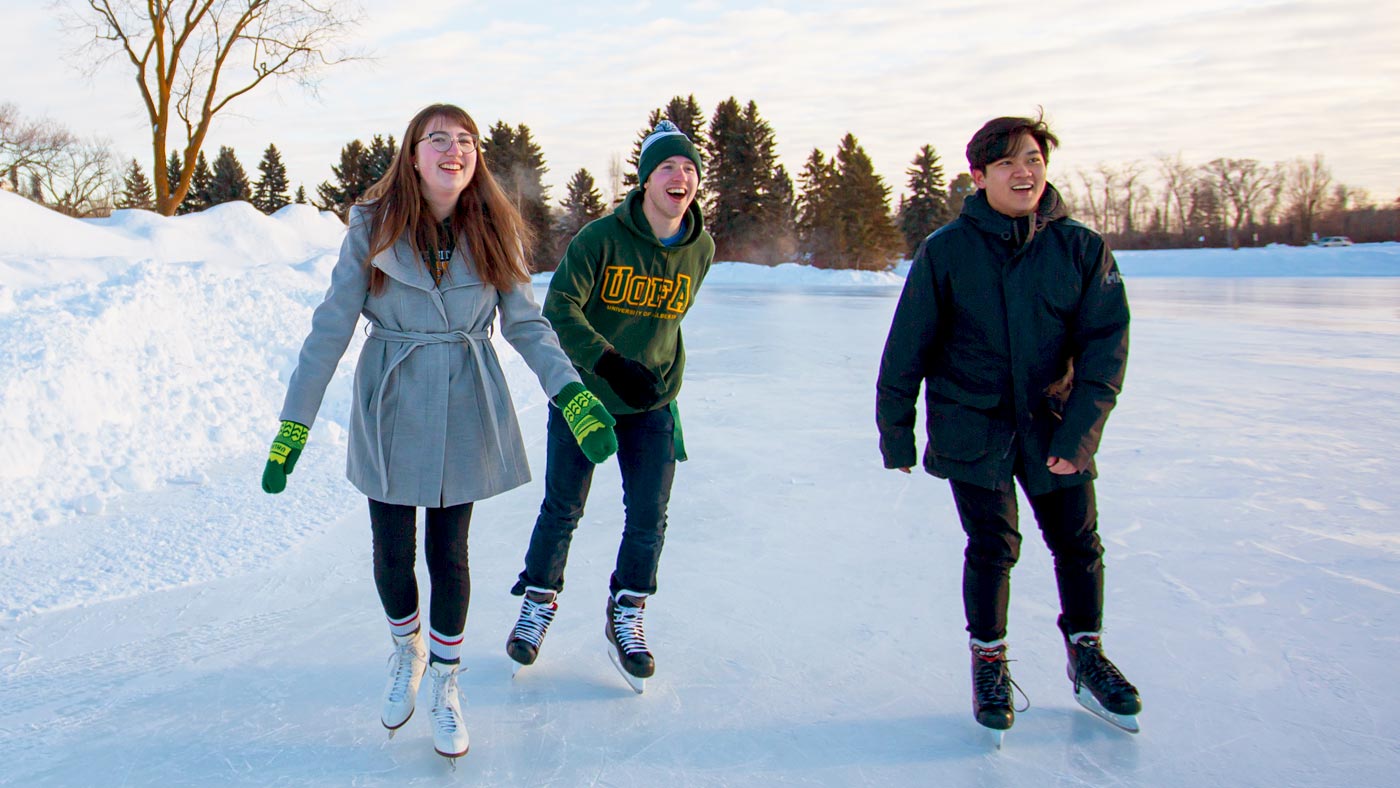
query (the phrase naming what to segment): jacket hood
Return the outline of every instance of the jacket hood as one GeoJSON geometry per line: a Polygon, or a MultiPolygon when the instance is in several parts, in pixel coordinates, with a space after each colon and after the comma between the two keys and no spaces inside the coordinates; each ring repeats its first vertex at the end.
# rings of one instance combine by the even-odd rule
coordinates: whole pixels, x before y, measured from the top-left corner
{"type": "Polygon", "coordinates": [[[1023,245],[1051,222],[1070,218],[1069,207],[1052,184],[1047,183],[1035,214],[1033,223],[1015,219],[1004,215],[992,208],[985,195],[985,190],[980,189],[965,199],[961,215],[983,232],[1001,237],[1016,247],[1023,245]]]}
{"type": "Polygon", "coordinates": [[[643,210],[644,189],[639,186],[633,188],[614,210],[614,214],[627,229],[642,240],[656,247],[674,249],[691,245],[699,239],[704,231],[703,216],[698,204],[698,198],[691,203],[687,210],[685,219],[686,235],[681,241],[669,247],[664,246],[653,232],[643,210]]]}

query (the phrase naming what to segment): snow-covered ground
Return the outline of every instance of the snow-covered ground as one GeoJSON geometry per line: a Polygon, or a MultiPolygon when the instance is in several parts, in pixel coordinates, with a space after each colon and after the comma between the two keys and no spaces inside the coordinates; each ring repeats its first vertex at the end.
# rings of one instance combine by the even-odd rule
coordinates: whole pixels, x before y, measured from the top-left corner
{"type": "MultiPolygon", "coordinates": [[[[1108,564],[1107,648],[1144,694],[1143,734],[1129,737],[1077,709],[1064,676],[1048,553],[1029,531],[1011,602],[1013,672],[1033,702],[997,752],[971,718],[959,589],[962,538],[944,482],[881,469],[873,423],[873,380],[900,276],[724,264],[715,267],[687,322],[688,378],[682,401],[691,460],[679,469],[661,583],[647,623],[659,673],[637,697],[619,679],[603,652],[602,605],[622,514],[615,463],[603,466],[570,562],[568,591],[539,663],[512,680],[503,645],[519,601],[509,596],[540,498],[540,480],[477,506],[472,543],[474,594],[462,662],[472,749],[453,773],[432,751],[425,714],[387,742],[376,713],[388,640],[372,582],[365,503],[343,478],[350,349],[287,493],[267,497],[257,485],[286,381],[344,231],[336,219],[296,205],[268,218],[238,203],[173,220],[133,211],[98,221],[67,220],[0,191],[0,784],[11,785],[1042,785],[1383,785],[1400,769],[1400,695],[1392,678],[1400,608],[1400,459],[1400,243],[1334,249],[1192,250],[1120,254],[1135,318],[1128,386],[1105,434],[1098,496],[1108,564]]],[[[500,346],[537,477],[543,472],[544,397],[518,357],[500,346]]]]}

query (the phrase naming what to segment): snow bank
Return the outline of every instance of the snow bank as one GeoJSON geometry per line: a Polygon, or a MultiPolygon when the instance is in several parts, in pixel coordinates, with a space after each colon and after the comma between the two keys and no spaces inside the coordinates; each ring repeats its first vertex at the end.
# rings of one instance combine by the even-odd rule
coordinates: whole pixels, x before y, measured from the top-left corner
{"type": "MultiPolygon", "coordinates": [[[[205,465],[255,449],[267,440],[312,309],[322,298],[345,228],[336,216],[294,204],[266,217],[247,203],[230,203],[188,216],[164,217],[147,211],[122,210],[105,219],[79,220],[59,215],[12,194],[0,193],[0,542],[40,524],[101,512],[115,495],[185,483],[205,465]]],[[[1373,244],[1342,248],[1289,248],[1123,252],[1119,258],[1128,276],[1391,276],[1400,274],[1400,244],[1373,244]]],[[[789,263],[771,267],[720,261],[711,268],[707,285],[771,288],[900,285],[908,262],[889,272],[823,270],[789,263]]],[[[350,376],[340,375],[328,394],[314,438],[338,441],[350,376]]],[[[499,346],[518,402],[533,403],[538,397],[533,378],[508,348],[499,346]]],[[[353,347],[343,363],[348,368],[357,354],[353,347]]]]}

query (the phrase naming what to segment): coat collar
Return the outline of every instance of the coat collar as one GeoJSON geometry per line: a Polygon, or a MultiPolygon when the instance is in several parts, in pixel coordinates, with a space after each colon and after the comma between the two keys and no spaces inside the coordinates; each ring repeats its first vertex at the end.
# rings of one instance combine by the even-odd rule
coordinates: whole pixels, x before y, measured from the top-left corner
{"type": "MultiPolygon", "coordinates": [[[[406,238],[400,237],[393,246],[382,251],[373,258],[370,263],[392,279],[420,290],[435,290],[435,284],[427,268],[414,254],[410,244],[406,238]]],[[[454,264],[458,255],[454,254],[454,264]]]]}
{"type": "MultiPolygon", "coordinates": [[[[469,253],[459,244],[455,250],[440,288],[434,281],[430,272],[414,252],[406,236],[401,236],[392,246],[376,254],[370,264],[394,280],[411,287],[429,292],[440,289],[444,290],[479,283],[480,279],[470,261],[469,253]]],[[[369,223],[370,212],[365,209],[351,218],[369,223]]]]}
{"type": "Polygon", "coordinates": [[[999,237],[1015,248],[1025,245],[1051,222],[1069,218],[1070,214],[1068,207],[1053,185],[1047,183],[1032,223],[1019,222],[998,212],[992,208],[986,198],[984,190],[979,190],[965,199],[961,215],[982,232],[999,237]]]}

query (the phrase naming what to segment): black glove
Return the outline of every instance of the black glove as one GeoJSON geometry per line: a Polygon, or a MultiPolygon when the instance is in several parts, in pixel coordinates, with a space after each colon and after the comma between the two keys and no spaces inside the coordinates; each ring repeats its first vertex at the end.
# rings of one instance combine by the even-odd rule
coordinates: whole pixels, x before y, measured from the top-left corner
{"type": "Polygon", "coordinates": [[[651,409],[662,397],[664,392],[662,379],[643,364],[623,356],[611,349],[607,349],[595,364],[594,372],[605,380],[622,401],[630,407],[642,410],[651,409]]]}

